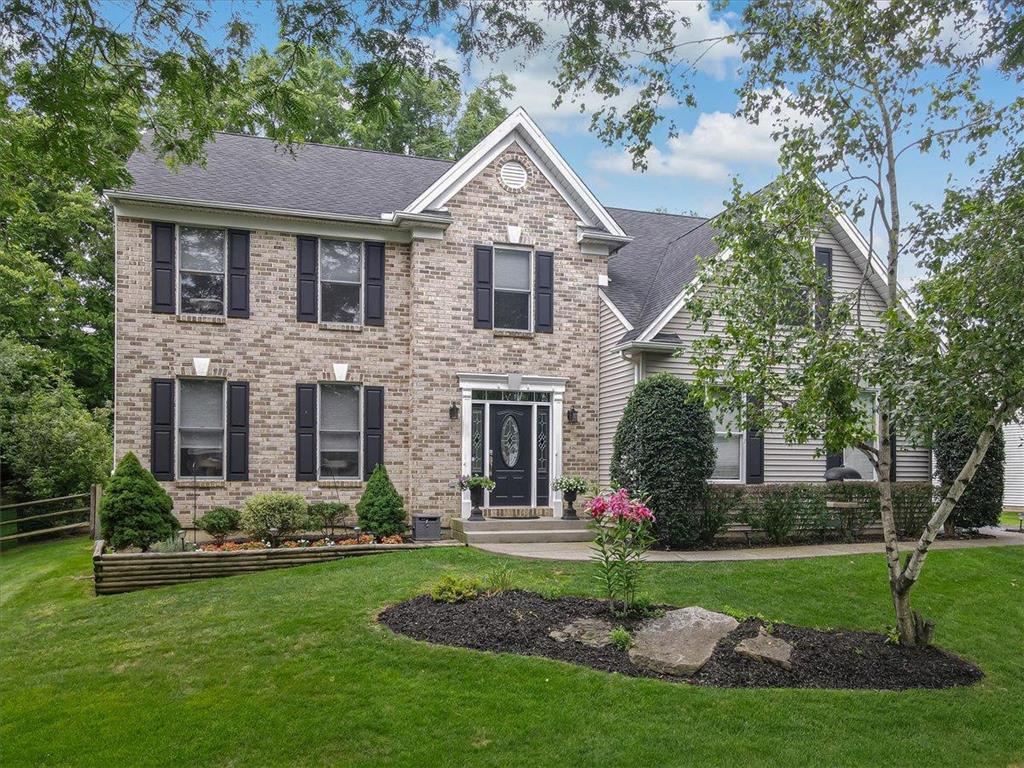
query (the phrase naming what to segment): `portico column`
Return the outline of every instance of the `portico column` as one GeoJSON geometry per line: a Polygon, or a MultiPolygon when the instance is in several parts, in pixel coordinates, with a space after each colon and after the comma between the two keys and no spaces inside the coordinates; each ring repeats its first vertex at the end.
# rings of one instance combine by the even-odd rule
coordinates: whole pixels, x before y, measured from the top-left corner
{"type": "MultiPolygon", "coordinates": [[[[460,473],[468,476],[472,474],[472,391],[464,387],[461,391],[462,444],[461,453],[461,468],[460,473]]],[[[464,490],[461,495],[461,519],[469,519],[472,507],[469,490],[464,490]]]]}
{"type": "MultiPolygon", "coordinates": [[[[562,475],[563,421],[563,391],[553,391],[551,402],[552,444],[551,457],[552,461],[550,479],[551,483],[562,475]]],[[[554,518],[561,518],[563,514],[563,504],[561,492],[552,491],[552,508],[554,518]]]]}

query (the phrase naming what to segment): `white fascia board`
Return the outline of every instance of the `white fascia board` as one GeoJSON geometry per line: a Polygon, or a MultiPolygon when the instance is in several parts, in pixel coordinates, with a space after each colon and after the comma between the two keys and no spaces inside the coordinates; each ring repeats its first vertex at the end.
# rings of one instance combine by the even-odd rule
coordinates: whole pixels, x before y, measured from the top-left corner
{"type": "Polygon", "coordinates": [[[627,331],[632,331],[634,327],[617,308],[607,295],[605,291],[600,288],[598,292],[601,299],[610,310],[619,322],[625,327],[627,331]]]}
{"type": "Polygon", "coordinates": [[[484,167],[513,142],[518,134],[524,139],[520,144],[531,159],[583,220],[598,222],[613,235],[626,236],[621,228],[544,135],[522,107],[518,107],[490,133],[408,206],[407,210],[411,212],[440,208],[484,167]]]}
{"type": "Polygon", "coordinates": [[[403,243],[409,243],[412,238],[411,232],[392,223],[361,217],[348,218],[298,215],[293,212],[277,213],[244,207],[202,205],[195,203],[173,203],[166,200],[148,201],[117,196],[113,197],[115,217],[172,221],[176,223],[204,227],[262,229],[292,234],[340,238],[348,238],[403,243]]]}

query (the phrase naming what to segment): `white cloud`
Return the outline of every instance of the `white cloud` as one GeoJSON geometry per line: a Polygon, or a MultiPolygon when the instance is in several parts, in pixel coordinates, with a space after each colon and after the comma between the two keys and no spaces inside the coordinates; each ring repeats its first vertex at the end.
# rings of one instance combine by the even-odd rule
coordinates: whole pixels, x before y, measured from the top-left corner
{"type": "MultiPolygon", "coordinates": [[[[771,128],[768,124],[753,125],[731,114],[720,111],[700,114],[693,129],[668,140],[663,150],[654,146],[648,155],[648,174],[659,176],[676,176],[711,182],[723,182],[740,166],[770,166],[775,164],[778,149],[771,136],[771,128]]],[[[622,173],[632,173],[632,158],[626,151],[612,155],[598,155],[593,163],[598,169],[622,173]]]]}

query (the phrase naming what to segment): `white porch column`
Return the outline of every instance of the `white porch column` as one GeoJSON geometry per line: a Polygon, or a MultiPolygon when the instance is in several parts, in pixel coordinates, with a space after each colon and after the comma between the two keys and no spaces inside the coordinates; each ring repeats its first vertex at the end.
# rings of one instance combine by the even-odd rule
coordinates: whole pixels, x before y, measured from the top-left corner
{"type": "MultiPolygon", "coordinates": [[[[462,388],[461,395],[462,439],[461,464],[461,474],[472,475],[472,410],[471,389],[462,388]]],[[[469,519],[472,507],[469,490],[464,490],[461,495],[461,519],[469,519]]]]}
{"type": "MultiPolygon", "coordinates": [[[[551,413],[552,435],[550,482],[562,476],[563,421],[563,391],[557,390],[552,392],[551,405],[551,413]]],[[[554,518],[559,518],[563,517],[563,506],[562,493],[551,490],[551,501],[554,518]]]]}

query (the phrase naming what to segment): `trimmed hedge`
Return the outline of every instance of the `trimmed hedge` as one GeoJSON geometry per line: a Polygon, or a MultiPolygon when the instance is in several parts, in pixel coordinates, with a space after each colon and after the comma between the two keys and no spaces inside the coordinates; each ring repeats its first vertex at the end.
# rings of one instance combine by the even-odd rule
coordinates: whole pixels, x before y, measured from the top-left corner
{"type": "MultiPolygon", "coordinates": [[[[788,540],[822,540],[835,539],[850,540],[862,537],[867,527],[880,524],[880,505],[878,484],[874,482],[847,482],[843,483],[797,483],[742,486],[743,498],[731,515],[732,521],[746,523],[756,530],[762,531],[772,543],[782,543],[788,540]],[[829,502],[855,502],[856,506],[829,509],[829,502]]],[[[937,502],[935,486],[921,482],[898,482],[893,485],[894,518],[898,535],[905,539],[917,538],[935,509],[937,502]]],[[[712,494],[726,493],[713,485],[712,494]]]]}
{"type": "Polygon", "coordinates": [[[644,498],[656,517],[655,534],[662,545],[689,548],[710,542],[719,531],[715,511],[708,503],[708,480],[715,469],[714,424],[706,405],[692,397],[689,384],[666,372],[642,379],[633,390],[616,431],[611,466],[612,483],[644,498]]]}
{"type": "Polygon", "coordinates": [[[364,530],[374,534],[378,537],[383,537],[404,534],[407,528],[403,500],[392,483],[383,464],[378,464],[373,471],[366,485],[362,496],[356,506],[359,524],[364,530]]]}
{"type": "Polygon", "coordinates": [[[151,472],[143,468],[135,455],[129,451],[120,461],[102,496],[100,515],[103,537],[115,548],[137,547],[145,551],[154,543],[171,538],[180,527],[177,518],[172,514],[173,503],[171,498],[155,479],[151,472]]]}
{"type": "MultiPolygon", "coordinates": [[[[992,525],[998,525],[1003,503],[1005,460],[1005,440],[1001,429],[995,436],[974,476],[954,508],[948,522],[960,528],[975,528],[992,525]]],[[[975,447],[979,433],[962,420],[953,428],[937,432],[935,439],[936,472],[943,487],[947,489],[951,486],[975,447]]]]}
{"type": "Polygon", "coordinates": [[[256,539],[268,539],[271,535],[271,528],[276,529],[276,536],[282,536],[305,529],[308,523],[306,500],[300,494],[292,493],[271,492],[257,494],[246,500],[242,507],[240,518],[240,527],[256,539]]]}

